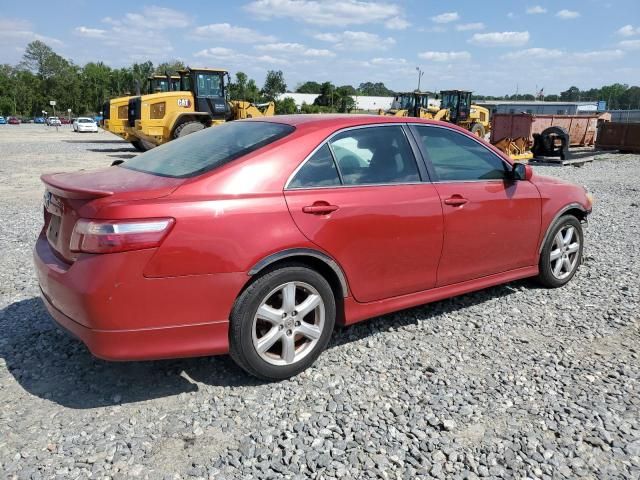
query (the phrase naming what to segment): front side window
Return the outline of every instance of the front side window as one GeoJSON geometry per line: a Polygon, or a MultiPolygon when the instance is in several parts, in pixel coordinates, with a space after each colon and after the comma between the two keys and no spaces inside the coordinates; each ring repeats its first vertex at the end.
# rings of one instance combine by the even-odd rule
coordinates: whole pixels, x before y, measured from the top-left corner
{"type": "Polygon", "coordinates": [[[338,134],[331,139],[330,144],[345,185],[384,184],[415,182],[420,180],[416,162],[406,136],[400,126],[371,127],[349,130],[338,134]]]}
{"type": "Polygon", "coordinates": [[[507,171],[507,164],[495,154],[491,152],[477,141],[462,134],[449,129],[436,127],[415,126],[419,138],[435,171],[438,181],[460,181],[504,179],[507,171]]]}
{"type": "Polygon", "coordinates": [[[261,122],[231,122],[203,130],[172,141],[148,151],[121,164],[122,167],[166,177],[183,178],[195,176],[213,169],[276,141],[296,130],[293,126],[272,122],[261,122]]]}
{"type": "Polygon", "coordinates": [[[219,74],[205,73],[200,73],[196,75],[197,91],[197,95],[203,97],[218,97],[222,96],[221,77],[219,74]]]}
{"type": "Polygon", "coordinates": [[[341,184],[339,175],[335,165],[333,157],[327,144],[325,144],[310,157],[295,175],[289,184],[289,188],[310,188],[319,187],[336,186],[341,184]]]}

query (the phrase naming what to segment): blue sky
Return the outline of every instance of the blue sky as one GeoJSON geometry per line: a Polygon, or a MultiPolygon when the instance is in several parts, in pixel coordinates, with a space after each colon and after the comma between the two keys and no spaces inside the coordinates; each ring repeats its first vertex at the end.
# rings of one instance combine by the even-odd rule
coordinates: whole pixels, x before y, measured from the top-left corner
{"type": "Polygon", "coordinates": [[[117,0],[3,1],[0,16],[0,63],[17,63],[27,42],[40,38],[59,53],[79,64],[98,59],[114,67],[148,59],[155,63],[178,58],[191,65],[227,68],[232,74],[241,69],[262,84],[267,69],[281,69],[290,88],[306,79],[356,85],[365,81],[381,81],[394,90],[414,89],[417,85],[417,66],[425,72],[421,85],[423,89],[467,88],[480,94],[531,93],[543,87],[546,93],[556,93],[573,85],[586,89],[616,82],[640,85],[640,0],[607,0],[459,1],[437,2],[433,0],[331,0],[161,1],[137,2],[117,0]]]}

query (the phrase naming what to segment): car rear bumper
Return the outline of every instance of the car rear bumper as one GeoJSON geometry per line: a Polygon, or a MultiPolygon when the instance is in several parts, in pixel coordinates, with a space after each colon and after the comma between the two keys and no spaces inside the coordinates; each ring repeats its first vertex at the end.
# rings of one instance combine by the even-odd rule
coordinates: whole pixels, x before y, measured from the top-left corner
{"type": "Polygon", "coordinates": [[[228,352],[228,320],[231,308],[247,277],[244,273],[196,275],[156,278],[147,278],[142,274],[144,267],[155,253],[154,249],[102,255],[83,255],[72,264],[65,263],[55,255],[45,236],[41,233],[34,250],[34,262],[44,303],[56,322],[84,342],[95,356],[110,360],[139,360],[224,354],[228,352]]]}
{"type": "Polygon", "coordinates": [[[94,356],[102,359],[116,361],[148,360],[213,355],[228,353],[228,321],[197,325],[188,325],[150,329],[118,330],[101,330],[88,328],[76,322],[54,307],[45,294],[41,291],[44,304],[56,324],[83,342],[94,356]]]}

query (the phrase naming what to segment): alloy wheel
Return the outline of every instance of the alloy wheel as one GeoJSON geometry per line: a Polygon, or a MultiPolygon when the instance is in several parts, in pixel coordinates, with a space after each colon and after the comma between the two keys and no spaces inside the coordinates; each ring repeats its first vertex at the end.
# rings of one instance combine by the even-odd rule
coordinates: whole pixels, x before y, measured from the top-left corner
{"type": "Polygon", "coordinates": [[[554,238],[550,254],[551,269],[553,276],[560,280],[567,278],[575,269],[578,263],[580,246],[580,238],[576,231],[575,227],[571,225],[566,225],[559,230],[554,238]]]}
{"type": "Polygon", "coordinates": [[[312,286],[303,282],[287,282],[277,287],[267,294],[260,304],[253,319],[252,332],[253,346],[260,357],[265,361],[274,365],[290,365],[299,361],[312,351],[322,335],[325,322],[325,305],[319,292],[312,286]]]}

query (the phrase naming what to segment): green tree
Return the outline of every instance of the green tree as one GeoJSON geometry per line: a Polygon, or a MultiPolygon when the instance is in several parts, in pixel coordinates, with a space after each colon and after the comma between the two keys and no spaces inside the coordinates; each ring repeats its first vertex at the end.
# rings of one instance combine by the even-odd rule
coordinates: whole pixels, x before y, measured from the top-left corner
{"type": "Polygon", "coordinates": [[[317,82],[313,81],[308,81],[299,85],[296,89],[296,93],[321,94],[321,84],[317,82]]]}
{"type": "Polygon", "coordinates": [[[154,71],[154,75],[177,75],[180,70],[184,70],[187,66],[180,60],[175,59],[168,62],[164,62],[157,65],[154,71]]]}
{"type": "Polygon", "coordinates": [[[370,82],[366,82],[359,85],[358,90],[360,95],[373,96],[395,96],[395,92],[389,89],[381,82],[374,83],[370,82]]]}
{"type": "Polygon", "coordinates": [[[275,101],[278,96],[279,95],[286,92],[287,87],[284,78],[283,72],[279,70],[278,71],[270,70],[267,73],[264,85],[262,90],[262,94],[266,100],[271,101],[275,101]]]}
{"type": "Polygon", "coordinates": [[[275,108],[276,114],[293,114],[297,112],[297,107],[295,102],[293,98],[289,97],[286,97],[281,100],[276,101],[275,108]]]}
{"type": "Polygon", "coordinates": [[[254,80],[249,78],[245,73],[240,71],[235,74],[235,81],[231,82],[229,86],[230,100],[243,100],[253,102],[260,102],[260,92],[254,80]]]}

